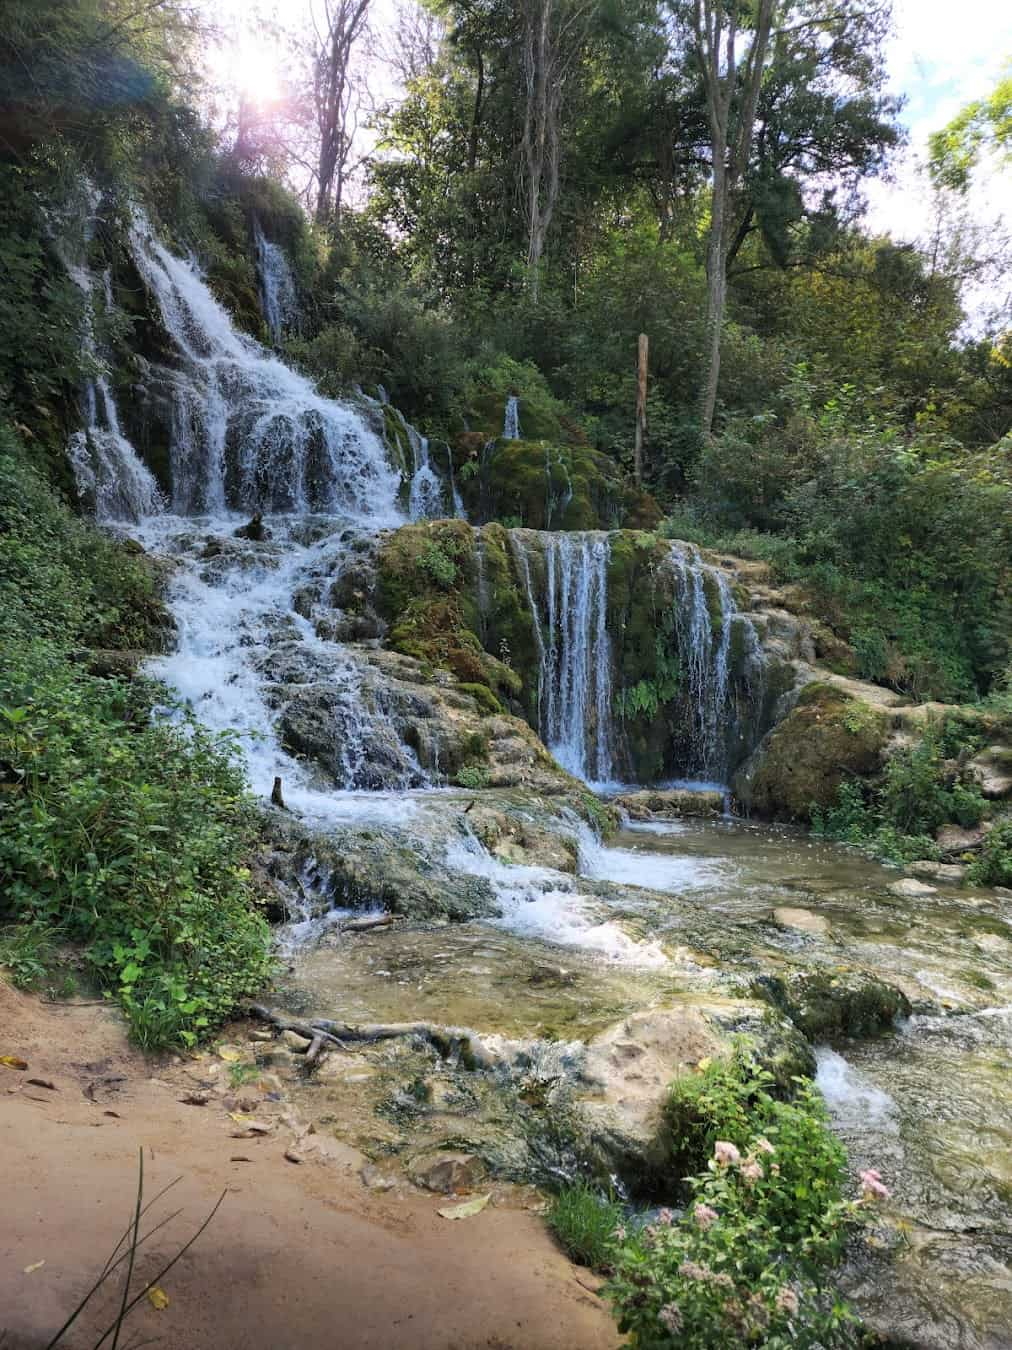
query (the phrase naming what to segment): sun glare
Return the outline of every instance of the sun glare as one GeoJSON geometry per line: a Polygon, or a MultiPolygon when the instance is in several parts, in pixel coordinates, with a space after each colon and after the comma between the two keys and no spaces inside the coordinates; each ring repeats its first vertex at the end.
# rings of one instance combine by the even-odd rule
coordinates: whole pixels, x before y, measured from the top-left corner
{"type": "Polygon", "coordinates": [[[246,99],[259,105],[266,105],[279,101],[283,92],[278,69],[278,54],[271,46],[247,43],[240,50],[234,73],[235,84],[246,99]]]}

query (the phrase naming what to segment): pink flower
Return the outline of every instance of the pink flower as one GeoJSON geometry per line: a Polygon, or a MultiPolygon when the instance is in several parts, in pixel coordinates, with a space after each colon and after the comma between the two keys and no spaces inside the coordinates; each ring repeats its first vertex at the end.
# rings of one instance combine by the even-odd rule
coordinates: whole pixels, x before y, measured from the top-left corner
{"type": "Polygon", "coordinates": [[[670,1209],[665,1207],[660,1209],[658,1216],[658,1222],[663,1225],[670,1226],[674,1220],[674,1212],[670,1209]]]}
{"type": "Polygon", "coordinates": [[[883,1184],[880,1173],[875,1169],[869,1169],[859,1173],[863,1188],[863,1199],[868,1200],[888,1199],[892,1194],[891,1190],[883,1184]]]}
{"type": "Polygon", "coordinates": [[[756,1182],[764,1176],[763,1168],[756,1160],[750,1160],[741,1167],[741,1176],[751,1185],[756,1182]]]}
{"type": "Polygon", "coordinates": [[[678,1273],[682,1278],[692,1280],[703,1282],[707,1281],[711,1273],[709,1269],[693,1261],[686,1260],[681,1263],[678,1268],[678,1273]]]}
{"type": "Polygon", "coordinates": [[[701,1229],[706,1230],[717,1220],[718,1216],[717,1211],[702,1203],[697,1203],[694,1208],[693,1214],[696,1222],[701,1229]]]}
{"type": "Polygon", "coordinates": [[[719,1140],[715,1142],[714,1157],[718,1165],[734,1166],[740,1163],[740,1152],[732,1142],[719,1140]]]}
{"type": "Polygon", "coordinates": [[[755,1146],[758,1151],[769,1154],[773,1154],[775,1149],[771,1142],[764,1137],[760,1137],[756,1142],[755,1146]]]}
{"type": "Polygon", "coordinates": [[[788,1286],[784,1286],[778,1292],[775,1303],[777,1311],[791,1317],[797,1314],[799,1306],[798,1294],[788,1286]]]}
{"type": "Polygon", "coordinates": [[[779,1163],[774,1163],[770,1165],[770,1174],[773,1176],[779,1176],[781,1171],[779,1163]]]}
{"type": "Polygon", "coordinates": [[[625,1242],[627,1235],[627,1231],[624,1226],[620,1225],[613,1230],[613,1237],[620,1242],[625,1242]]]}
{"type": "Polygon", "coordinates": [[[662,1307],[658,1315],[658,1319],[663,1327],[672,1334],[676,1334],[681,1331],[683,1323],[681,1311],[677,1303],[671,1302],[662,1307]]]}

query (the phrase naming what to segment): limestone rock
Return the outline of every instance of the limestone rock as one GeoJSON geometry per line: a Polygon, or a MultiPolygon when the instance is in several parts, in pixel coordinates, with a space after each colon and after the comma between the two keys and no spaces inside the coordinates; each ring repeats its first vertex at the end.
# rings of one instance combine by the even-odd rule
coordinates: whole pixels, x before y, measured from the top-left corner
{"type": "Polygon", "coordinates": [[[879,769],[888,735],[888,718],[884,710],[852,695],[842,679],[811,682],[803,688],[792,711],[768,733],[733,782],[734,796],[747,813],[775,819],[809,821],[814,807],[825,809],[835,802],[839,786],[850,777],[870,775],[879,769]]]}
{"type": "Polygon", "coordinates": [[[479,1158],[472,1154],[444,1151],[439,1151],[414,1158],[408,1167],[411,1180],[417,1185],[436,1192],[447,1194],[470,1190],[477,1186],[485,1177],[485,1167],[479,1158]]]}
{"type": "Polygon", "coordinates": [[[892,1028],[897,1017],[908,1016],[911,1010],[907,997],[901,990],[862,972],[813,970],[794,972],[785,976],[765,976],[756,981],[754,991],[769,998],[809,1040],[815,1042],[846,1037],[864,1038],[878,1035],[892,1028]]]}
{"type": "Polygon", "coordinates": [[[286,1030],[282,1032],[281,1039],[286,1047],[296,1054],[304,1054],[310,1049],[311,1041],[291,1030],[286,1030]]]}
{"type": "Polygon", "coordinates": [[[664,790],[646,790],[618,796],[613,804],[634,820],[667,819],[683,817],[720,816],[724,809],[724,795],[719,791],[693,791],[686,789],[668,789],[664,790]]]}
{"type": "Polygon", "coordinates": [[[914,899],[936,895],[938,893],[936,888],[922,881],[912,878],[907,878],[890,884],[887,888],[891,894],[900,898],[914,899]]]}
{"type": "Polygon", "coordinates": [[[956,856],[977,850],[981,845],[992,827],[991,822],[985,821],[975,828],[967,829],[957,825],[949,824],[940,827],[936,834],[936,841],[941,852],[948,856],[956,856]]]}
{"type": "Polygon", "coordinates": [[[966,869],[963,865],[921,860],[908,865],[905,870],[911,876],[929,882],[936,881],[941,884],[959,887],[965,882],[966,869]]]}
{"type": "Polygon", "coordinates": [[[1012,795],[1012,748],[993,744],[982,751],[970,761],[970,767],[980,784],[980,789],[984,796],[990,800],[1002,800],[1012,795]]]}
{"type": "Polygon", "coordinates": [[[773,920],[782,927],[798,929],[812,934],[822,935],[830,933],[831,924],[825,917],[805,908],[784,906],[773,909],[773,920]]]}

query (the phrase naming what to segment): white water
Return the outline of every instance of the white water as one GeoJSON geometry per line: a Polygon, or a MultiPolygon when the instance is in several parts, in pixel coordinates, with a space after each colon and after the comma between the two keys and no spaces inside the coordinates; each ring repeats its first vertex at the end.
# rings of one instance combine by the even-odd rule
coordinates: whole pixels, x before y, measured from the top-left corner
{"type": "Polygon", "coordinates": [[[353,408],[322,397],[309,380],[287,367],[253,340],[238,333],[193,266],[170,253],[153,234],[144,215],[137,211],[131,232],[132,251],[138,270],[157,301],[164,326],[177,347],[181,366],[166,378],[173,405],[172,465],[173,509],[176,513],[219,515],[229,510],[303,513],[317,511],[357,519],[375,529],[402,521],[395,504],[399,479],[378,438],[353,408]]]}
{"type": "Polygon", "coordinates": [[[280,246],[265,237],[258,222],[254,227],[254,236],[262,309],[272,343],[280,344],[286,330],[296,325],[299,310],[297,290],[286,254],[280,246]]]}
{"type": "MultiPolygon", "coordinates": [[[[82,411],[86,426],[71,436],[67,449],[79,494],[93,502],[96,516],[100,521],[122,520],[136,521],[163,508],[162,498],[154,477],[138,457],[131,443],[122,431],[117,403],[98,350],[95,332],[96,281],[87,266],[64,258],[68,273],[81,292],[84,302],[82,345],[85,358],[98,372],[85,383],[82,411]]],[[[112,309],[111,280],[108,270],[103,275],[102,294],[107,314],[112,309]]]]}
{"type": "MultiPolygon", "coordinates": [[[[610,551],[606,534],[575,533],[545,536],[546,602],[543,618],[547,633],[547,643],[539,637],[539,701],[542,737],[557,760],[569,772],[589,783],[604,784],[613,780],[613,762],[611,740],[612,669],[611,646],[607,626],[607,573],[610,551]]],[[[524,570],[528,599],[532,600],[529,563],[524,570]]],[[[538,606],[531,606],[536,617],[542,617],[538,606]]]]}
{"type": "Polygon", "coordinates": [[[675,623],[687,684],[686,695],[691,721],[692,763],[682,766],[695,776],[728,782],[728,733],[736,729],[738,720],[731,686],[729,662],[736,623],[742,644],[746,679],[758,693],[763,675],[763,652],[751,621],[739,613],[727,576],[718,569],[703,563],[695,547],[672,543],[669,562],[675,572],[681,599],[675,610],[675,623]],[[720,608],[719,628],[712,618],[706,592],[709,585],[720,608]]]}
{"type": "Polygon", "coordinates": [[[899,1130],[898,1109],[894,1100],[849,1063],[843,1056],[824,1045],[816,1050],[817,1066],[816,1083],[823,1095],[835,1126],[843,1132],[878,1133],[896,1134],[899,1130]]]}
{"type": "Polygon", "coordinates": [[[519,418],[519,399],[515,396],[509,396],[505,405],[503,439],[521,439],[521,432],[519,418]]]}

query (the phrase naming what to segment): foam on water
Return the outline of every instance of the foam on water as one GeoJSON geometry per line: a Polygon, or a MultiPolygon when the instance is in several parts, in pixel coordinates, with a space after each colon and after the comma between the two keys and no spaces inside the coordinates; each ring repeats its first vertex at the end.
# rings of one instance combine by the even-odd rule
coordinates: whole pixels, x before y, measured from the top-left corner
{"type": "Polygon", "coordinates": [[[834,1125],[843,1132],[880,1133],[897,1134],[899,1130],[898,1108],[893,1098],[879,1088],[867,1077],[856,1069],[840,1054],[828,1047],[824,1046],[816,1049],[817,1067],[816,1083],[827,1103],[834,1125]]]}

